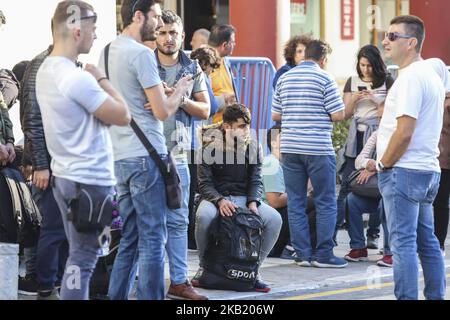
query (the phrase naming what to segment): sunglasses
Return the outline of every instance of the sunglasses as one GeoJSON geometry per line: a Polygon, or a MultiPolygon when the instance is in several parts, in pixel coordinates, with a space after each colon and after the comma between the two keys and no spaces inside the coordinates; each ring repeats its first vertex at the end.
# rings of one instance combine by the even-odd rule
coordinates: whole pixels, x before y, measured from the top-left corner
{"type": "Polygon", "coordinates": [[[386,32],[385,34],[385,38],[392,42],[395,41],[400,38],[405,39],[415,38],[414,37],[416,36],[405,34],[400,34],[396,32],[386,32]]]}
{"type": "Polygon", "coordinates": [[[131,12],[133,16],[134,14],[135,13],[137,4],[141,1],[139,0],[137,0],[132,7],[131,12]]]}
{"type": "Polygon", "coordinates": [[[97,13],[94,12],[93,15],[83,17],[79,18],[82,20],[93,19],[93,22],[96,23],[97,21],[97,13]]]}

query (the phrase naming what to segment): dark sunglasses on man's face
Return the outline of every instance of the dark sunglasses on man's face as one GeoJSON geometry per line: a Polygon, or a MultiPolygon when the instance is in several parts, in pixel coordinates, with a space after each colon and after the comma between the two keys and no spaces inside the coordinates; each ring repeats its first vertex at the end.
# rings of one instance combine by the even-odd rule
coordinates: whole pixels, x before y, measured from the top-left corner
{"type": "Polygon", "coordinates": [[[414,37],[413,35],[404,34],[400,34],[396,32],[386,32],[385,35],[385,39],[386,37],[389,41],[393,42],[400,38],[405,39],[415,38],[414,37]]]}
{"type": "Polygon", "coordinates": [[[84,20],[93,19],[93,21],[94,25],[97,21],[97,15],[95,12],[94,14],[89,16],[81,17],[80,20],[84,20]]]}

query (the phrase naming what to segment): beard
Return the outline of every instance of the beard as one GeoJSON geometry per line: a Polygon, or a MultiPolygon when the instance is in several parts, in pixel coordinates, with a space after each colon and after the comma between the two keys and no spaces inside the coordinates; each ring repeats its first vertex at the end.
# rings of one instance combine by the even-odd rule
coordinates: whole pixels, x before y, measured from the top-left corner
{"type": "Polygon", "coordinates": [[[140,31],[142,40],[143,42],[146,41],[155,41],[156,39],[155,30],[155,26],[149,26],[148,23],[147,24],[149,18],[146,16],[144,23],[140,31]]]}
{"type": "Polygon", "coordinates": [[[181,45],[179,49],[174,47],[171,49],[165,49],[164,46],[161,46],[157,44],[158,51],[167,56],[171,56],[175,54],[180,51],[181,45]]]}

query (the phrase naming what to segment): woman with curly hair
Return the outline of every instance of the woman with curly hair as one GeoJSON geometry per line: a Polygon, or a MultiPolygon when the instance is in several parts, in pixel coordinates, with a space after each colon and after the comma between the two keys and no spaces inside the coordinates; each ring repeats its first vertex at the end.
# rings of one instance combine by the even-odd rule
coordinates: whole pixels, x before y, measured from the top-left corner
{"type": "Polygon", "coordinates": [[[276,73],[273,82],[273,88],[275,89],[276,85],[278,81],[279,77],[294,67],[301,63],[304,59],[306,46],[308,45],[311,40],[310,36],[307,35],[295,36],[290,39],[287,43],[284,50],[284,57],[287,63],[279,69],[276,73]]]}

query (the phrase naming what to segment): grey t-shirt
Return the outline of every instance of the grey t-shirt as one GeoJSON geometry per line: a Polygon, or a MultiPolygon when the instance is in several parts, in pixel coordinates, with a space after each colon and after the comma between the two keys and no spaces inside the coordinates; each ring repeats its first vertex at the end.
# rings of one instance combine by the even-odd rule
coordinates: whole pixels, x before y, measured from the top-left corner
{"type": "MultiPolygon", "coordinates": [[[[178,149],[176,152],[174,149],[180,142],[180,140],[187,140],[190,144],[190,136],[191,136],[189,132],[176,132],[181,130],[185,130],[184,126],[180,125],[177,126],[176,116],[175,114],[167,118],[164,122],[164,135],[166,139],[166,145],[169,151],[174,150],[175,154],[178,154],[178,149]],[[180,139],[181,135],[183,135],[184,139],[180,139]]],[[[181,63],[176,64],[171,66],[160,65],[165,70],[166,76],[165,81],[169,87],[174,87],[176,83],[175,84],[176,77],[182,68],[181,63]]],[[[207,91],[207,88],[204,76],[202,73],[201,76],[197,77],[194,81],[192,87],[188,91],[188,97],[192,97],[192,94],[204,91],[207,91]]],[[[188,146],[182,146],[184,150],[190,149],[190,145],[188,146]]],[[[197,72],[203,71],[198,67],[197,72]]],[[[177,112],[183,112],[182,110],[177,112]]]]}
{"type": "MultiPolygon", "coordinates": [[[[148,102],[144,90],[155,86],[161,83],[158,72],[156,59],[153,52],[148,48],[128,36],[120,35],[111,43],[109,54],[109,77],[112,84],[120,93],[124,98],[128,105],[133,118],[147,137],[159,154],[167,154],[167,150],[163,133],[163,122],[154,117],[151,111],[144,109],[144,105],[148,102]]],[[[114,160],[116,161],[128,158],[148,156],[148,153],[130,126],[125,127],[111,126],[110,131],[113,144],[114,154],[114,160]]],[[[104,51],[102,52],[98,66],[104,70],[104,51]]]]}

